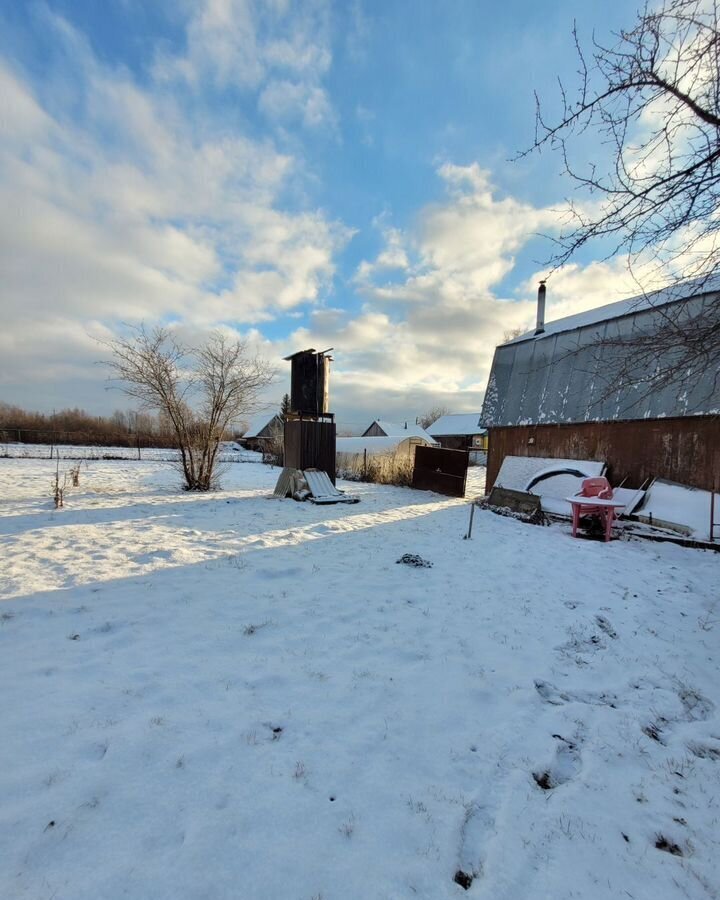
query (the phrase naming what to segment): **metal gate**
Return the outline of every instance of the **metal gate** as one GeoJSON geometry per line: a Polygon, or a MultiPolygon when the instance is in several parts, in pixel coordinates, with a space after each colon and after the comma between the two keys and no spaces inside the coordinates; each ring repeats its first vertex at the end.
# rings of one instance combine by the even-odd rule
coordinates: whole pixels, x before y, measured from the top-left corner
{"type": "Polygon", "coordinates": [[[415,450],[415,458],[413,474],[413,487],[422,490],[428,490],[449,496],[464,498],[469,455],[467,450],[454,450],[421,446],[417,446],[415,450]]]}

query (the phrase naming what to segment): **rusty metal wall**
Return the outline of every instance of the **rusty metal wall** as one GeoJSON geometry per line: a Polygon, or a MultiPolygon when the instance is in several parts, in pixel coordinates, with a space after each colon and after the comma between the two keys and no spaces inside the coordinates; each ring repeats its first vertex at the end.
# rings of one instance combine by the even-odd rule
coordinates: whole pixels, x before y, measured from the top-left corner
{"type": "Polygon", "coordinates": [[[285,422],[284,439],[284,465],[299,469],[314,468],[327,472],[334,485],[336,477],[336,426],[334,421],[322,421],[289,417],[285,422]]]}
{"type": "Polygon", "coordinates": [[[463,497],[465,493],[466,480],[468,463],[468,451],[434,448],[426,446],[416,446],[412,486],[417,489],[434,491],[448,496],[463,497]]]}
{"type": "Polygon", "coordinates": [[[490,428],[487,478],[487,491],[492,488],[505,455],[536,457],[603,460],[607,463],[611,482],[616,485],[625,480],[626,487],[638,487],[648,478],[657,477],[708,490],[720,490],[720,417],[712,416],[632,421],[490,428]]]}

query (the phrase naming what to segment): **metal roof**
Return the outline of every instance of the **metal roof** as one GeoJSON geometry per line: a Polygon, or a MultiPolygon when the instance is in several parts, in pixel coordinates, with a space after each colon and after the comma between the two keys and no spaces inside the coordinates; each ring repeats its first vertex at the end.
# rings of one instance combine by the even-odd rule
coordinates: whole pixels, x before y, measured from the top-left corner
{"type": "Polygon", "coordinates": [[[278,412],[267,412],[253,418],[249,424],[247,430],[243,436],[243,438],[255,438],[259,437],[261,433],[276,417],[280,419],[278,412]]]}
{"type": "Polygon", "coordinates": [[[387,437],[396,437],[400,440],[411,436],[416,437],[420,437],[431,443],[435,443],[431,435],[419,425],[407,422],[403,423],[398,423],[376,419],[371,424],[366,431],[374,425],[377,424],[387,437]]]}
{"type": "Polygon", "coordinates": [[[651,392],[633,385],[607,396],[606,372],[619,352],[628,353],[629,349],[601,343],[605,339],[626,339],[640,333],[647,335],[665,316],[668,304],[683,301],[683,315],[698,316],[720,301],[717,284],[704,284],[704,293],[687,293],[694,285],[685,283],[667,291],[606,306],[548,324],[545,331],[537,335],[530,333],[496,348],[481,417],[486,426],[508,426],[707,415],[720,413],[720,359],[715,368],[700,372],[689,387],[670,384],[651,392]]]}
{"type": "Polygon", "coordinates": [[[537,336],[534,329],[515,338],[507,343],[513,344],[591,325],[595,325],[648,309],[656,309],[691,297],[720,291],[720,273],[702,278],[684,280],[661,289],[589,309],[583,312],[545,323],[543,332],[537,336]]]}

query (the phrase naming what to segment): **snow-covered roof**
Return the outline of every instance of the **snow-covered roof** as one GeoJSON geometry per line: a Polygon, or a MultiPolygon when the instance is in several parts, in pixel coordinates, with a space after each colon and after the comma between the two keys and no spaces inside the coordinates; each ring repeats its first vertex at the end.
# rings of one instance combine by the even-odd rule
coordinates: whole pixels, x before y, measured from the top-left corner
{"type": "Polygon", "coordinates": [[[247,430],[243,436],[245,438],[257,438],[265,428],[271,423],[274,418],[279,417],[277,412],[267,412],[254,417],[250,422],[247,430]]]}
{"type": "Polygon", "coordinates": [[[384,420],[376,420],[371,424],[377,424],[384,433],[388,436],[397,436],[401,438],[405,438],[410,436],[423,438],[430,443],[435,443],[430,434],[419,425],[408,422],[397,423],[384,420]]]}
{"type": "Polygon", "coordinates": [[[414,444],[425,443],[434,443],[431,437],[421,438],[415,435],[407,435],[381,436],[347,437],[336,438],[336,453],[361,454],[365,449],[369,455],[393,452],[407,440],[411,440],[414,444]]]}
{"type": "Polygon", "coordinates": [[[515,344],[530,340],[540,340],[548,336],[606,322],[645,310],[658,308],[674,302],[703,294],[712,293],[720,290],[720,274],[702,279],[691,279],[679,282],[657,291],[639,295],[593,308],[586,311],[545,323],[544,329],[540,334],[536,334],[534,329],[517,337],[503,345],[515,344]]]}
{"type": "Polygon", "coordinates": [[[434,437],[447,436],[455,436],[476,435],[485,433],[485,429],[481,424],[481,415],[478,411],[474,413],[454,414],[445,415],[441,417],[428,427],[427,431],[434,437]]]}
{"type": "MultiPolygon", "coordinates": [[[[530,333],[496,348],[483,406],[482,418],[487,427],[647,419],[720,413],[720,366],[706,366],[689,385],[670,382],[650,393],[639,388],[629,378],[627,386],[609,393],[608,384],[619,353],[628,354],[628,362],[632,364],[633,338],[649,338],[665,321],[667,304],[682,302],[678,315],[689,320],[703,318],[718,303],[719,277],[701,282],[685,282],[656,293],[611,304],[548,324],[542,334],[530,333]]],[[[644,373],[639,368],[636,378],[641,379],[644,373]]]]}

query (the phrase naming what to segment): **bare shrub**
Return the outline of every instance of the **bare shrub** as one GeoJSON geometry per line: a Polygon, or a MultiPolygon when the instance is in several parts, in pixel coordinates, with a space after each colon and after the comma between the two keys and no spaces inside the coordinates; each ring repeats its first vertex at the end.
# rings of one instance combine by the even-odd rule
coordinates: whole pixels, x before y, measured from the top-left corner
{"type": "Polygon", "coordinates": [[[175,435],[180,456],[180,465],[186,490],[207,491],[216,486],[217,476],[216,466],[219,446],[237,420],[259,408],[261,391],[274,380],[274,372],[267,362],[256,356],[251,356],[244,341],[230,341],[222,332],[214,332],[203,345],[193,348],[182,344],[167,328],[158,327],[149,332],[141,326],[130,338],[111,341],[106,344],[113,356],[109,364],[115,378],[122,382],[122,390],[165,418],[175,435]]]}
{"type": "Polygon", "coordinates": [[[263,444],[263,463],[276,466],[282,466],[284,458],[284,428],[282,424],[276,422],[271,429],[269,437],[263,444]]]}
{"type": "Polygon", "coordinates": [[[64,477],[61,481],[59,466],[59,456],[57,460],[56,471],[54,480],[53,493],[54,507],[57,509],[64,507],[64,490],[65,484],[64,477]]]}
{"type": "Polygon", "coordinates": [[[418,417],[417,422],[423,429],[427,429],[435,422],[443,416],[447,415],[451,412],[448,408],[442,405],[438,405],[430,409],[425,413],[418,417]]]}
{"type": "Polygon", "coordinates": [[[64,507],[65,493],[68,487],[78,487],[80,483],[80,474],[81,462],[79,461],[69,469],[63,473],[60,472],[60,458],[58,454],[55,474],[53,482],[53,499],[55,509],[59,509],[64,507]]]}

